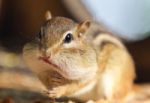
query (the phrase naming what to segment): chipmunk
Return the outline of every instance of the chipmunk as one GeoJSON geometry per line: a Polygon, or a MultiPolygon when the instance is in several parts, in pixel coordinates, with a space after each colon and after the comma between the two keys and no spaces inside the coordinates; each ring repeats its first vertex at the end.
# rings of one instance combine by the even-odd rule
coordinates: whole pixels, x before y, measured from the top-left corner
{"type": "Polygon", "coordinates": [[[46,22],[41,28],[39,35],[31,42],[25,45],[23,51],[23,57],[26,63],[29,67],[39,78],[47,88],[47,92],[50,97],[57,98],[65,96],[78,99],[82,101],[86,101],[91,100],[96,102],[94,103],[125,103],[132,97],[128,97],[129,93],[131,96],[133,89],[133,82],[135,78],[135,68],[133,60],[131,56],[120,40],[112,36],[105,33],[98,34],[93,40],[88,40],[87,33],[86,33],[90,27],[90,21],[85,21],[79,24],[68,18],[62,17],[51,17],[51,13],[50,15],[49,11],[46,15],[46,22]]]}

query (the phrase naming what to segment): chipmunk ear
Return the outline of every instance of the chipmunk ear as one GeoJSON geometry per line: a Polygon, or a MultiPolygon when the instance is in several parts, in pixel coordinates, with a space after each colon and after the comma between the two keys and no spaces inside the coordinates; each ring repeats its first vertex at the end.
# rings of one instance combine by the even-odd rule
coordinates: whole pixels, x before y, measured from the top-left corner
{"type": "Polygon", "coordinates": [[[49,12],[51,11],[47,11],[45,14],[45,16],[46,20],[50,20],[52,17],[51,13],[49,12]]]}
{"type": "Polygon", "coordinates": [[[90,26],[91,22],[87,20],[83,22],[78,25],[79,35],[80,36],[84,34],[88,29],[90,26]]]}

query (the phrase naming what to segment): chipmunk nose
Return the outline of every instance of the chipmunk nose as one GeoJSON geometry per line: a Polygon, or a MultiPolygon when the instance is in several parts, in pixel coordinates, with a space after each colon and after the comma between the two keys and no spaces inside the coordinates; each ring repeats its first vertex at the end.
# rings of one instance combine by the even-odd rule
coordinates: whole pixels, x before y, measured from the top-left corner
{"type": "Polygon", "coordinates": [[[52,51],[49,47],[46,51],[47,57],[48,55],[50,59],[52,56],[52,51]]]}
{"type": "Polygon", "coordinates": [[[41,56],[47,59],[49,59],[51,57],[51,53],[47,53],[47,50],[45,49],[41,49],[41,56]]]}
{"type": "Polygon", "coordinates": [[[46,53],[42,53],[42,56],[40,56],[46,60],[50,59],[51,57],[51,55],[47,55],[46,53]]]}
{"type": "Polygon", "coordinates": [[[51,55],[47,55],[45,56],[47,59],[51,58],[51,55]]]}

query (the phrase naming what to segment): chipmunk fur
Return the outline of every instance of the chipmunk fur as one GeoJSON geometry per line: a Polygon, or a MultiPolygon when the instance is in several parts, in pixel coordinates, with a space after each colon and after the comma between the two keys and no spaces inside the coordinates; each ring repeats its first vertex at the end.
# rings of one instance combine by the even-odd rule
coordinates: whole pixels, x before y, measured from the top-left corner
{"type": "Polygon", "coordinates": [[[39,78],[47,88],[47,92],[50,97],[57,98],[64,96],[75,98],[84,101],[92,100],[98,103],[104,103],[104,101],[107,103],[124,103],[128,101],[128,95],[133,89],[133,82],[135,78],[135,69],[133,60],[131,56],[120,40],[106,33],[101,33],[94,38],[96,39],[91,40],[87,40],[86,33],[90,26],[90,21],[85,21],[79,24],[74,22],[70,19],[62,17],[56,17],[52,18],[50,14],[48,13],[46,14],[47,20],[45,24],[41,27],[40,36],[30,43],[26,44],[23,50],[23,56],[25,61],[31,70],[36,73],[39,78]]]}

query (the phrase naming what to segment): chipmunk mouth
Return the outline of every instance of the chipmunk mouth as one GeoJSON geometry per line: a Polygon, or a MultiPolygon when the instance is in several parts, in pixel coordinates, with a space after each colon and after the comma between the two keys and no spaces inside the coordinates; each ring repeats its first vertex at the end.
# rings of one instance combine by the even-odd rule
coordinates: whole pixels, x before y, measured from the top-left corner
{"type": "Polygon", "coordinates": [[[59,66],[53,63],[49,60],[49,57],[44,57],[40,56],[38,59],[43,61],[48,64],[51,65],[56,68],[59,68],[59,66]]]}
{"type": "Polygon", "coordinates": [[[66,73],[63,69],[62,71],[61,67],[56,64],[52,63],[49,59],[49,57],[43,57],[41,56],[37,59],[41,60],[49,65],[53,66],[55,68],[50,68],[53,69],[55,71],[56,71],[65,78],[66,77],[68,76],[65,76],[69,73],[66,73]]]}

